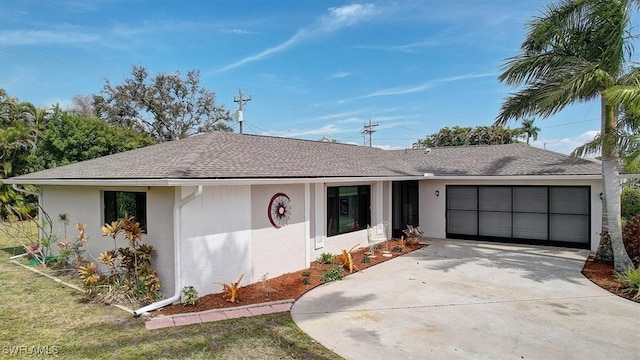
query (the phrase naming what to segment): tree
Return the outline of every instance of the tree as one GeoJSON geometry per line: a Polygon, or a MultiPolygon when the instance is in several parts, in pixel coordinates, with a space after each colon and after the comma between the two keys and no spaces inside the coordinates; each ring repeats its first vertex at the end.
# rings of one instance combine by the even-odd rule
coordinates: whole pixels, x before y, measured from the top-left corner
{"type": "Polygon", "coordinates": [[[94,95],[94,105],[97,116],[113,124],[144,130],[151,134],[159,141],[169,141],[187,137],[195,134],[221,130],[228,131],[232,129],[223,122],[232,120],[230,112],[223,107],[215,104],[215,94],[200,86],[200,78],[199,71],[193,70],[189,71],[183,80],[179,71],[171,75],[159,74],[151,79],[144,67],[133,66],[130,78],[125,79],[122,85],[113,85],[107,79],[100,95],[94,95]]]}
{"type": "Polygon", "coordinates": [[[452,128],[445,127],[440,129],[437,133],[429,135],[423,139],[418,140],[413,147],[430,147],[453,146],[478,145],[486,145],[509,144],[517,141],[518,136],[520,136],[520,130],[499,126],[476,126],[476,128],[455,126],[452,128]]]}
{"type": "Polygon", "coordinates": [[[534,141],[537,140],[538,135],[538,131],[542,130],[540,128],[535,126],[534,123],[534,119],[526,119],[522,121],[522,125],[521,129],[522,133],[526,136],[526,143],[529,144],[530,137],[531,139],[532,137],[534,141]]]}
{"type": "MultiPolygon", "coordinates": [[[[0,88],[0,179],[25,174],[34,170],[38,160],[34,154],[36,133],[29,121],[28,109],[33,108],[32,104],[18,101],[18,99],[8,96],[4,90],[0,88]]],[[[26,217],[34,208],[35,197],[17,191],[9,185],[3,184],[0,187],[0,202],[2,206],[0,210],[0,215],[4,218],[9,214],[16,213],[26,217]]]]}
{"type": "Polygon", "coordinates": [[[138,148],[156,143],[155,139],[149,135],[135,130],[108,124],[103,120],[70,113],[56,109],[42,140],[39,145],[37,154],[43,167],[48,168],[58,165],[64,165],[138,148]]]}
{"type": "Polygon", "coordinates": [[[87,117],[98,117],[94,107],[94,101],[93,96],[89,95],[80,95],[78,94],[73,97],[73,106],[69,110],[69,112],[77,115],[81,115],[87,117]]]}
{"type": "Polygon", "coordinates": [[[507,59],[498,80],[511,86],[523,88],[506,98],[494,123],[501,125],[512,119],[519,119],[529,116],[550,117],[573,103],[590,101],[600,98],[601,106],[601,137],[604,201],[608,229],[603,230],[603,236],[610,236],[616,270],[621,271],[632,264],[624,248],[620,219],[620,181],[618,176],[619,152],[617,141],[617,123],[620,103],[611,102],[606,91],[616,85],[629,84],[639,78],[640,72],[636,69],[624,73],[628,65],[626,59],[631,56],[632,48],[629,37],[631,4],[632,0],[563,0],[556,4],[549,4],[541,16],[535,18],[528,25],[528,32],[521,46],[522,54],[507,59]]]}

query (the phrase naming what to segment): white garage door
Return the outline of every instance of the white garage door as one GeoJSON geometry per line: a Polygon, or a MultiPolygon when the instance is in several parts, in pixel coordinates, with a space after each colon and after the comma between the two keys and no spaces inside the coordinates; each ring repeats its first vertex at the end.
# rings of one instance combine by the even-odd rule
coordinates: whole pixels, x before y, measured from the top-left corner
{"type": "Polygon", "coordinates": [[[588,248],[590,239],[590,188],[580,186],[457,186],[449,185],[446,190],[447,202],[447,237],[455,238],[528,243],[588,248]]]}

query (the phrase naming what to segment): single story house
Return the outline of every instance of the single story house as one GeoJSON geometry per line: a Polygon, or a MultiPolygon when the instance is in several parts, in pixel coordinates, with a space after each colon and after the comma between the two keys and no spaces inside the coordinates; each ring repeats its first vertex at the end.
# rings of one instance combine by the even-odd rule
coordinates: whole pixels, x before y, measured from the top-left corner
{"type": "Polygon", "coordinates": [[[356,244],[367,245],[367,225],[371,226],[375,237],[398,237],[407,225],[421,226],[426,237],[519,242],[597,249],[601,227],[601,167],[600,162],[574,158],[522,144],[392,150],[344,144],[220,132],[214,132],[20,176],[4,181],[10,184],[36,184],[40,186],[39,201],[44,210],[53,217],[66,212],[72,224],[87,223],[90,252],[95,256],[113,246],[110,239],[101,237],[101,225],[116,219],[119,210],[126,206],[146,228],[145,242],[157,248],[156,265],[167,299],[139,310],[146,311],[177,301],[183,286],[193,285],[200,294],[220,292],[222,288],[212,282],[232,282],[244,273],[244,284],[257,282],[266,273],[271,277],[305,268],[322,252],[337,253],[356,244]]]}

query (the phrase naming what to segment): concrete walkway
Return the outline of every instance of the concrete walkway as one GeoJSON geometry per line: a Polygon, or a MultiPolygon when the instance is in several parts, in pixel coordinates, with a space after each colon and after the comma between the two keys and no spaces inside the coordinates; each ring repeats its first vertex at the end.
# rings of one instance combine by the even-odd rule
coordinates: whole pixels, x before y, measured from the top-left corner
{"type": "Polygon", "coordinates": [[[430,246],[312,290],[295,302],[291,310],[293,319],[301,329],[322,344],[346,359],[640,359],[640,304],[617,297],[593,284],[580,273],[588,251],[521,245],[507,245],[468,241],[432,240],[430,246]]]}
{"type": "Polygon", "coordinates": [[[147,330],[152,330],[169,327],[188,325],[209,322],[224,320],[243,317],[247,317],[289,311],[294,300],[284,300],[267,303],[222,309],[211,310],[193,313],[188,313],[166,316],[161,316],[155,317],[145,322],[145,326],[147,330]]]}

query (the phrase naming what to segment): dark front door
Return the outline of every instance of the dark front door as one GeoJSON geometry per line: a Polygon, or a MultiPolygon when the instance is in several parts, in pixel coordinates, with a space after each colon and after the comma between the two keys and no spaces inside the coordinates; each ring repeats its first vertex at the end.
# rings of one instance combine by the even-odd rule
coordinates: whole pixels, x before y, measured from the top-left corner
{"type": "Polygon", "coordinates": [[[395,238],[399,238],[403,235],[402,230],[406,228],[408,225],[419,226],[419,190],[418,181],[399,181],[392,184],[393,189],[392,202],[393,202],[392,227],[392,236],[395,238]]]}

